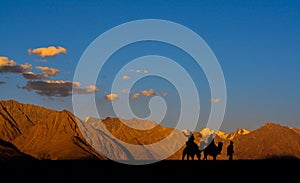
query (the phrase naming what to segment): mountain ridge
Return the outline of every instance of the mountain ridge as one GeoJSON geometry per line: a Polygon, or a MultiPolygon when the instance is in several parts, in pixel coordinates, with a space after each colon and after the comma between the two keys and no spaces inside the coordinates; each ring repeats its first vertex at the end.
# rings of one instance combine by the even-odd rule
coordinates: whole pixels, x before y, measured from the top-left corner
{"type": "MultiPolygon", "coordinates": [[[[17,158],[21,152],[24,157],[28,155],[36,159],[92,159],[139,160],[149,160],[158,159],[177,160],[181,159],[183,149],[187,138],[187,131],[164,127],[150,120],[142,120],[134,118],[126,120],[117,118],[111,118],[99,119],[91,117],[86,117],[83,121],[67,110],[58,111],[30,104],[23,104],[13,100],[0,100],[0,139],[12,144],[16,148],[8,149],[12,146],[0,146],[0,151],[7,152],[15,152],[17,158]],[[165,142],[158,147],[151,145],[162,141],[171,135],[174,137],[173,141],[165,142]],[[137,129],[133,128],[135,125],[137,129]]],[[[294,127],[285,126],[271,122],[267,122],[255,130],[238,129],[231,133],[227,134],[221,131],[213,130],[206,128],[199,131],[192,131],[197,145],[211,134],[215,134],[215,143],[222,142],[224,143],[223,149],[217,159],[227,159],[226,152],[226,148],[230,141],[234,141],[235,152],[234,159],[262,159],[280,157],[289,157],[300,158],[300,130],[294,127]]]]}
{"type": "Polygon", "coordinates": [[[6,101],[0,101],[0,139],[10,142],[23,152],[31,155],[38,159],[96,159],[103,158],[87,143],[86,143],[78,127],[77,122],[78,119],[70,112],[66,110],[57,111],[30,104],[23,104],[13,100],[6,101]]]}

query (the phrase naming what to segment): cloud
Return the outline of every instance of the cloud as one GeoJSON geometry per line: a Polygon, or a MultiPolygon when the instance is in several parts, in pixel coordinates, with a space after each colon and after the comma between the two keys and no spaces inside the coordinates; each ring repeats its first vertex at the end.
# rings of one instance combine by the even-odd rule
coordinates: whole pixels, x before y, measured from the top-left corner
{"type": "Polygon", "coordinates": [[[167,92],[162,92],[162,96],[164,97],[167,96],[167,92]]]}
{"type": "Polygon", "coordinates": [[[130,92],[129,89],[121,89],[121,92],[124,93],[129,93],[130,92]]]}
{"type": "Polygon", "coordinates": [[[48,78],[51,76],[55,76],[59,71],[60,73],[60,70],[53,68],[38,66],[36,66],[36,68],[42,71],[43,71],[43,72],[42,76],[41,74],[36,74],[32,72],[24,72],[22,73],[23,77],[27,79],[34,80],[48,78]]]}
{"type": "Polygon", "coordinates": [[[142,73],[146,74],[150,71],[146,70],[137,69],[135,70],[131,69],[127,71],[129,72],[142,73]]]}
{"type": "Polygon", "coordinates": [[[61,53],[66,53],[67,51],[66,49],[60,46],[57,47],[51,46],[47,47],[44,47],[33,49],[34,50],[28,49],[28,54],[32,54],[37,55],[43,58],[57,55],[61,53]]]}
{"type": "Polygon", "coordinates": [[[1,81],[0,80],[0,85],[5,84],[7,82],[1,81]]]}
{"type": "Polygon", "coordinates": [[[94,93],[99,90],[95,85],[90,85],[84,88],[75,88],[76,93],[85,94],[94,93]]]}
{"type": "Polygon", "coordinates": [[[9,60],[8,57],[1,56],[0,59],[0,67],[7,66],[15,66],[16,64],[17,63],[12,60],[9,60]]]}
{"type": "Polygon", "coordinates": [[[53,68],[38,66],[34,67],[42,71],[43,71],[43,77],[45,78],[49,78],[51,76],[55,76],[59,71],[60,73],[60,70],[53,68]]]}
{"type": "Polygon", "coordinates": [[[149,97],[155,95],[157,95],[157,93],[152,89],[148,90],[143,90],[139,92],[132,94],[131,97],[133,99],[135,99],[141,96],[142,95],[149,97]]]}
{"type": "Polygon", "coordinates": [[[129,76],[125,75],[121,77],[123,78],[121,79],[125,80],[129,80],[131,78],[129,76]]]}
{"type": "Polygon", "coordinates": [[[33,90],[38,94],[42,96],[55,97],[66,97],[72,95],[72,87],[74,90],[75,94],[87,94],[96,92],[98,89],[96,86],[92,85],[88,86],[84,88],[81,87],[81,83],[77,82],[66,81],[60,80],[41,80],[37,81],[27,81],[26,85],[21,88],[29,91],[33,90]]]}
{"type": "Polygon", "coordinates": [[[105,97],[105,99],[110,101],[114,100],[119,99],[119,98],[118,94],[110,93],[112,94],[107,94],[105,97]]]}
{"type": "Polygon", "coordinates": [[[23,87],[21,88],[28,90],[28,91],[35,90],[38,95],[52,97],[54,96],[59,97],[66,97],[71,95],[72,88],[73,84],[75,87],[76,85],[70,81],[60,81],[46,80],[44,81],[28,81],[26,85],[23,87]]]}
{"type": "Polygon", "coordinates": [[[133,99],[137,99],[136,98],[140,97],[141,94],[139,93],[135,93],[131,95],[132,100],[133,99]]]}
{"type": "Polygon", "coordinates": [[[211,101],[213,103],[218,103],[222,100],[219,98],[212,98],[211,101]]]}
{"type": "Polygon", "coordinates": [[[22,73],[26,71],[26,70],[30,70],[32,69],[32,65],[27,63],[23,64],[18,64],[14,61],[13,60],[9,60],[8,57],[0,56],[0,73],[4,73],[8,72],[13,73],[22,73]]]}
{"type": "Polygon", "coordinates": [[[24,76],[23,77],[27,79],[34,80],[41,79],[44,77],[42,75],[33,73],[34,72],[25,72],[21,74],[24,76]]]}
{"type": "Polygon", "coordinates": [[[140,92],[142,94],[146,96],[150,96],[157,95],[155,91],[152,89],[148,90],[144,90],[140,92]]]}

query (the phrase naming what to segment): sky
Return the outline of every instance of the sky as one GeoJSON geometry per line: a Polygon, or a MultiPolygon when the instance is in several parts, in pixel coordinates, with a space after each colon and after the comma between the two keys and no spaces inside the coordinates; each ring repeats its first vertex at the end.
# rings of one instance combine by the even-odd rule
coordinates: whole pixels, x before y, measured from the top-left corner
{"type": "MultiPolygon", "coordinates": [[[[2,100],[14,99],[20,102],[33,104],[56,110],[61,110],[65,109],[73,111],[72,100],[72,87],[75,95],[82,96],[95,96],[98,111],[102,118],[116,115],[112,109],[112,102],[121,102],[128,93],[131,109],[138,118],[146,118],[151,112],[148,103],[158,96],[164,100],[167,107],[166,113],[161,124],[175,128],[181,106],[193,111],[192,107],[181,105],[179,94],[174,85],[167,80],[157,76],[151,75],[151,63],[143,64],[123,71],[116,77],[120,69],[134,59],[148,55],[160,55],[174,60],[188,72],[192,78],[199,94],[201,110],[196,130],[200,130],[206,125],[212,104],[216,105],[226,102],[226,109],[220,130],[227,132],[232,132],[239,128],[244,128],[250,130],[255,129],[270,121],[283,125],[300,128],[300,116],[299,112],[300,92],[299,72],[300,64],[300,1],[269,0],[249,1],[222,0],[198,1],[169,0],[163,1],[158,0],[146,1],[105,1],[57,1],[53,0],[37,1],[11,1],[1,0],[0,5],[0,95],[2,100]],[[82,55],[88,47],[98,36],[119,25],[128,22],[143,19],[158,19],[170,21],[180,24],[192,30],[202,38],[213,52],[221,66],[226,84],[226,98],[211,98],[210,88],[206,76],[201,68],[197,66],[190,55],[174,46],[164,43],[152,41],[137,42],[126,46],[116,51],[107,61],[98,76],[96,83],[81,83],[72,79],[82,55]],[[111,92],[112,84],[115,79],[119,81],[125,83],[141,76],[145,76],[134,84],[132,88],[124,88],[121,84],[116,87],[118,91],[111,92]]],[[[84,111],[89,111],[89,100],[83,104],[84,111]]],[[[191,128],[190,122],[187,121],[181,128],[191,128]]],[[[157,68],[163,72],[169,68],[157,68]]],[[[77,117],[85,119],[85,113],[77,117]]],[[[179,83],[184,81],[179,74],[179,83]]],[[[185,88],[186,92],[191,88],[185,88]]]]}

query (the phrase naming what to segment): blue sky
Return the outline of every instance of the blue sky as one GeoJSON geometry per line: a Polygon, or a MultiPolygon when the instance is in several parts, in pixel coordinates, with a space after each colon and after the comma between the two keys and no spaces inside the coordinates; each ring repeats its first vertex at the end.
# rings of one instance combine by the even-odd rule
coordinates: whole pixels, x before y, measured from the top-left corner
{"type": "MultiPolygon", "coordinates": [[[[227,91],[227,107],[221,130],[228,132],[234,131],[238,128],[254,129],[269,121],[300,128],[300,116],[299,112],[300,94],[299,70],[300,66],[300,1],[220,1],[92,1],[44,1],[0,1],[0,56],[14,61],[16,65],[31,64],[33,69],[19,72],[0,72],[0,82],[1,100],[13,99],[25,103],[30,103],[58,110],[67,109],[72,111],[71,97],[65,93],[36,93],[32,81],[23,77],[21,73],[30,72],[41,75],[41,80],[72,81],[77,64],[82,54],[92,41],[107,30],[126,22],[141,19],[160,19],[172,21],[183,25],[194,31],[205,40],[216,56],[222,68],[226,83],[227,91]],[[29,54],[28,50],[50,46],[66,48],[66,52],[44,58],[33,53],[29,54]],[[51,74],[50,68],[60,70],[51,74]],[[44,70],[35,68],[40,65],[44,70]]],[[[190,57],[185,53],[169,45],[151,42],[130,45],[120,50],[110,58],[111,64],[106,66],[104,71],[99,75],[96,85],[98,89],[95,93],[99,110],[105,116],[112,115],[109,101],[104,98],[109,92],[114,75],[121,66],[120,59],[126,63],[133,59],[141,56],[153,54],[166,56],[175,60],[187,70],[193,77],[200,94],[201,106],[201,112],[198,129],[202,128],[208,116],[211,102],[207,81],[202,71],[193,64],[190,57]]],[[[165,120],[166,124],[172,126],[178,117],[178,111],[180,104],[176,88],[166,81],[155,77],[148,77],[139,81],[132,89],[131,93],[138,93],[144,90],[148,91],[152,89],[161,95],[168,94],[163,97],[168,105],[168,111],[165,120]]],[[[150,113],[147,104],[151,97],[142,96],[130,101],[134,112],[142,118],[150,113]]],[[[81,85],[78,91],[89,95],[92,89],[81,85]]],[[[131,72],[126,74],[132,78],[141,73],[131,72]]],[[[135,70],[140,70],[152,72],[146,68],[131,68],[135,70]]],[[[118,96],[121,98],[122,92],[118,96]]]]}

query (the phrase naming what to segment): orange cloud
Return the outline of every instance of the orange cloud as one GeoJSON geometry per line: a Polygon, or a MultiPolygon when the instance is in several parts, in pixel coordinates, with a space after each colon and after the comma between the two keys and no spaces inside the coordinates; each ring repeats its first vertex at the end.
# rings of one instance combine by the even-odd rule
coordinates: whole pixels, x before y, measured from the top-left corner
{"type": "Polygon", "coordinates": [[[110,101],[114,100],[119,99],[119,98],[118,94],[110,93],[112,94],[107,94],[105,97],[105,99],[110,101]]]}
{"type": "Polygon", "coordinates": [[[23,74],[22,72],[23,77],[27,79],[34,80],[38,79],[42,79],[44,77],[42,75],[33,73],[34,72],[24,72],[23,74]]]}
{"type": "Polygon", "coordinates": [[[8,57],[1,56],[0,59],[0,67],[9,66],[15,66],[16,64],[16,62],[12,60],[9,60],[8,57]]]}
{"type": "Polygon", "coordinates": [[[47,47],[44,47],[33,49],[34,50],[28,49],[28,54],[32,54],[37,55],[43,58],[46,57],[53,56],[57,55],[61,53],[65,53],[67,52],[66,48],[64,48],[60,46],[57,47],[51,46],[47,47]]]}
{"type": "Polygon", "coordinates": [[[129,76],[125,75],[121,77],[123,78],[121,79],[125,80],[129,80],[131,78],[129,76]]]}
{"type": "Polygon", "coordinates": [[[0,73],[10,72],[13,73],[22,73],[26,71],[26,70],[30,70],[32,69],[32,65],[27,63],[23,64],[18,64],[14,61],[7,58],[9,57],[0,56],[0,73]]]}
{"type": "Polygon", "coordinates": [[[152,89],[148,90],[144,90],[140,92],[142,94],[146,96],[151,96],[156,95],[156,92],[152,89]]]}
{"type": "Polygon", "coordinates": [[[60,73],[60,70],[53,68],[38,66],[36,66],[36,68],[42,71],[43,71],[43,77],[46,78],[50,77],[51,76],[55,76],[59,71],[60,73]]]}
{"type": "Polygon", "coordinates": [[[75,93],[80,94],[89,94],[94,93],[99,90],[95,85],[90,85],[84,88],[78,88],[82,85],[80,84],[82,83],[76,84],[76,82],[74,83],[72,83],[78,87],[73,88],[75,93]]]}
{"type": "Polygon", "coordinates": [[[140,97],[141,94],[139,93],[135,93],[131,95],[132,100],[133,99],[137,99],[136,98],[140,97]]]}
{"type": "Polygon", "coordinates": [[[127,71],[129,72],[142,73],[146,74],[150,71],[146,70],[137,69],[135,70],[131,69],[127,71]]]}
{"type": "Polygon", "coordinates": [[[93,93],[99,90],[95,85],[90,85],[86,87],[85,90],[86,93],[93,93]]]}
{"type": "Polygon", "coordinates": [[[211,101],[213,103],[218,103],[222,100],[219,98],[212,98],[211,101]]]}
{"type": "Polygon", "coordinates": [[[167,96],[167,92],[162,92],[162,96],[164,97],[167,96]]]}
{"type": "Polygon", "coordinates": [[[129,89],[121,89],[121,92],[124,93],[129,93],[130,92],[129,89]]]}
{"type": "Polygon", "coordinates": [[[135,99],[141,96],[142,95],[149,97],[155,95],[157,95],[157,93],[152,89],[148,90],[143,90],[139,92],[132,94],[131,97],[133,99],[135,99]]]}

